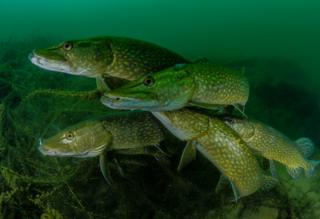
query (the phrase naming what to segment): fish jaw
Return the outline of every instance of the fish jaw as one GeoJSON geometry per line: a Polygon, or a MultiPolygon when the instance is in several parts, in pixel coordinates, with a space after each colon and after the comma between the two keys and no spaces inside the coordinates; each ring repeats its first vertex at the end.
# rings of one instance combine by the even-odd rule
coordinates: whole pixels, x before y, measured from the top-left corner
{"type": "Polygon", "coordinates": [[[39,54],[39,56],[36,51],[36,50],[31,53],[30,53],[28,57],[32,64],[33,64],[41,68],[51,71],[61,72],[71,74],[72,71],[71,68],[66,61],[67,60],[61,59],[51,59],[46,57],[39,54]]]}
{"type": "Polygon", "coordinates": [[[73,75],[92,77],[96,77],[95,75],[91,75],[93,74],[85,68],[77,67],[72,66],[63,56],[58,53],[54,53],[50,54],[50,51],[42,50],[35,50],[31,53],[30,53],[28,57],[31,63],[43,69],[51,71],[60,72],[73,75]]]}
{"type": "Polygon", "coordinates": [[[158,108],[159,104],[157,100],[144,98],[142,96],[144,95],[138,95],[141,97],[129,95],[122,95],[119,93],[115,93],[111,92],[109,93],[105,93],[100,99],[102,104],[108,107],[113,109],[132,110],[154,111],[162,111],[167,109],[165,108],[158,108]]]}
{"type": "Polygon", "coordinates": [[[154,112],[172,111],[180,109],[180,104],[172,104],[172,102],[168,101],[163,101],[159,100],[155,95],[155,97],[151,97],[147,95],[139,95],[129,94],[123,95],[119,93],[109,92],[110,93],[105,93],[100,99],[102,104],[108,107],[113,109],[134,110],[140,110],[154,112]]]}
{"type": "Polygon", "coordinates": [[[41,154],[47,156],[66,157],[75,157],[82,158],[95,157],[101,154],[104,149],[105,149],[106,145],[102,145],[98,147],[93,150],[92,149],[84,150],[78,150],[80,151],[75,150],[71,150],[67,148],[64,147],[66,146],[62,143],[63,142],[57,144],[56,142],[56,147],[54,147],[54,148],[49,145],[51,144],[46,141],[40,140],[40,143],[38,149],[41,154]]]}

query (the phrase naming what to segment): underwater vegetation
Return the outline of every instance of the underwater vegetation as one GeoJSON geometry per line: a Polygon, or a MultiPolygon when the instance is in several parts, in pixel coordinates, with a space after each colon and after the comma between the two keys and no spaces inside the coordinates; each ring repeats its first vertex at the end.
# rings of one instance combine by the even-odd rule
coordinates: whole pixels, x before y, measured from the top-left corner
{"type": "MultiPolygon", "coordinates": [[[[232,202],[232,191],[227,187],[223,187],[217,194],[213,189],[218,182],[220,174],[207,160],[200,156],[178,174],[176,170],[180,154],[184,144],[175,140],[172,136],[164,141],[161,146],[166,153],[170,154],[170,164],[162,163],[150,157],[141,155],[126,155],[110,154],[111,159],[116,157],[124,170],[125,178],[120,175],[116,164],[112,165],[112,175],[114,183],[110,186],[105,182],[99,170],[97,158],[59,158],[42,156],[37,149],[40,137],[49,135],[85,119],[119,113],[103,106],[93,91],[96,87],[96,82],[92,79],[52,73],[32,66],[27,59],[28,53],[34,48],[41,47],[49,41],[43,39],[29,42],[5,42],[1,44],[0,61],[1,118],[0,129],[0,218],[211,218],[319,218],[320,192],[318,188],[319,173],[312,177],[294,180],[288,176],[285,169],[279,165],[279,185],[267,192],[258,192],[251,196],[241,199],[236,203],[232,202]]],[[[320,124],[319,105],[315,100],[320,97],[275,75],[281,71],[281,75],[290,74],[291,70],[299,71],[298,66],[288,64],[287,60],[249,60],[237,64],[246,66],[246,74],[250,80],[251,92],[246,111],[253,117],[269,124],[285,133],[293,139],[303,136],[312,138],[316,145],[320,145],[319,132],[320,124]]],[[[317,153],[313,158],[315,159],[320,157],[317,153]]]]}

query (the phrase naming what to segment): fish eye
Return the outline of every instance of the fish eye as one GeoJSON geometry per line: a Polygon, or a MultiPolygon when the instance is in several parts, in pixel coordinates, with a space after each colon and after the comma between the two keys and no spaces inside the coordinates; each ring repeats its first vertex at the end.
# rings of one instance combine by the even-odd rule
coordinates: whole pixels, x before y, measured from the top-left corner
{"type": "Polygon", "coordinates": [[[152,76],[148,76],[144,79],[143,84],[147,86],[152,86],[154,83],[154,78],[152,76]]]}
{"type": "Polygon", "coordinates": [[[65,42],[63,45],[63,49],[67,51],[70,51],[73,47],[73,43],[71,42],[65,42]]]}
{"type": "Polygon", "coordinates": [[[74,136],[75,135],[71,132],[68,132],[65,137],[66,137],[67,140],[73,140],[74,136]]]}

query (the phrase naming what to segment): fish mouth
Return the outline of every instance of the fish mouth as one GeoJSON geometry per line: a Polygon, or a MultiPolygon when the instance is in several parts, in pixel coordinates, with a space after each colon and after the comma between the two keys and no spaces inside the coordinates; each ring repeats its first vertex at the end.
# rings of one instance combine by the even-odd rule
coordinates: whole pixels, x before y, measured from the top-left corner
{"type": "Polygon", "coordinates": [[[62,152],[57,150],[53,150],[46,148],[46,147],[44,144],[43,146],[39,146],[38,149],[42,155],[46,156],[61,157],[87,157],[87,155],[88,153],[77,154],[69,152],[62,152]]]}
{"type": "Polygon", "coordinates": [[[38,149],[41,154],[47,156],[57,156],[61,157],[74,156],[70,153],[63,153],[60,151],[52,149],[50,149],[46,143],[40,138],[39,140],[38,149]]]}
{"type": "Polygon", "coordinates": [[[155,101],[142,100],[139,98],[130,97],[126,97],[114,95],[110,93],[108,93],[101,96],[100,100],[102,104],[112,109],[133,110],[137,110],[150,111],[155,108],[153,106],[155,103],[155,101]]]}
{"type": "Polygon", "coordinates": [[[72,74],[73,70],[66,60],[62,58],[46,58],[46,57],[41,55],[41,53],[39,54],[35,49],[33,52],[28,55],[28,59],[29,59],[31,63],[43,69],[51,71],[61,72],[65,73],[72,74]]]}
{"type": "Polygon", "coordinates": [[[46,149],[47,148],[42,145],[41,144],[38,148],[39,152],[43,155],[48,156],[57,156],[58,153],[54,151],[46,149]]]}

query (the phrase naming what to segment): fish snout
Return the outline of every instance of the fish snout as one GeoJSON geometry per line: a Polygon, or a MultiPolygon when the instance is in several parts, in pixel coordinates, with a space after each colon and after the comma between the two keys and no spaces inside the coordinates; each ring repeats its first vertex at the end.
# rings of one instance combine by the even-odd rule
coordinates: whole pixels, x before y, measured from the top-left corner
{"type": "Polygon", "coordinates": [[[117,104],[118,103],[121,101],[121,98],[117,96],[114,96],[108,93],[101,96],[100,100],[102,104],[110,108],[114,108],[117,104]]]}
{"type": "Polygon", "coordinates": [[[34,51],[32,51],[32,52],[28,54],[28,60],[32,62],[32,60],[33,60],[35,56],[34,55],[34,51]]]}
{"type": "Polygon", "coordinates": [[[48,149],[48,146],[47,146],[45,141],[41,138],[39,138],[38,144],[38,148],[39,152],[43,155],[52,155],[50,156],[57,154],[57,152],[52,150],[48,149]]]}
{"type": "Polygon", "coordinates": [[[48,151],[47,150],[44,146],[43,141],[43,139],[41,138],[39,138],[38,143],[38,150],[39,150],[41,154],[46,155],[48,151]]]}

